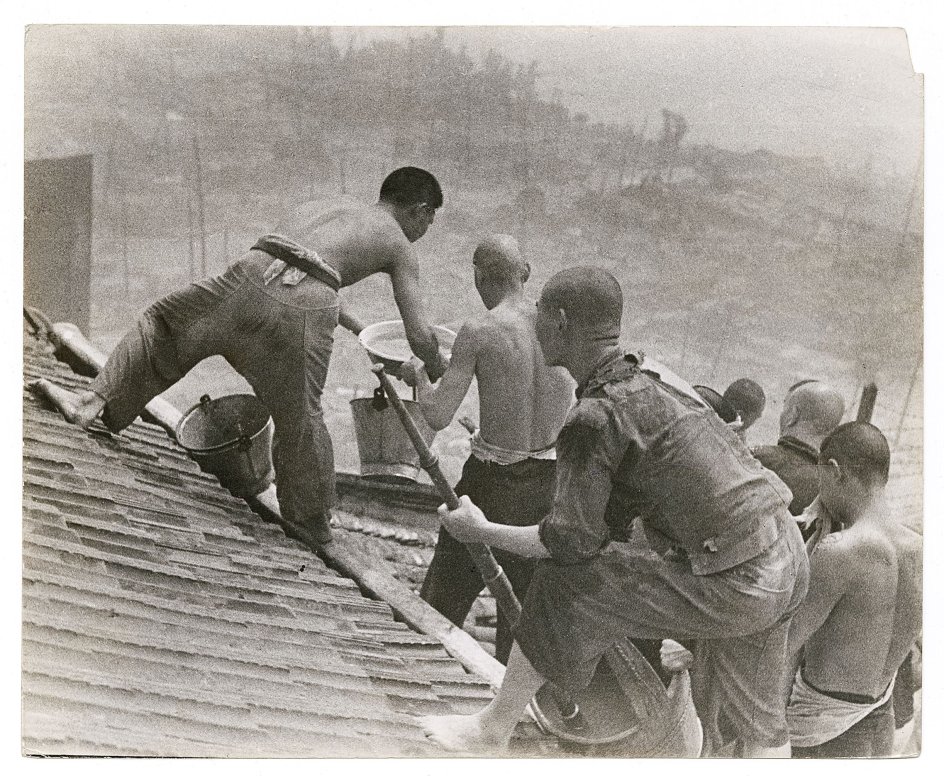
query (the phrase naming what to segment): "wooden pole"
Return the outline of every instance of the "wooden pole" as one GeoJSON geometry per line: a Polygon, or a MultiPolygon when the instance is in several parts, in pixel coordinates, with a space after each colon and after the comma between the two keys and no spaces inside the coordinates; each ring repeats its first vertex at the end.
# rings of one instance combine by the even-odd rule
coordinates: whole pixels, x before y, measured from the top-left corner
{"type": "Polygon", "coordinates": [[[645,140],[645,136],[648,124],[648,117],[644,121],[637,139],[635,154],[633,160],[633,164],[631,169],[630,180],[634,182],[638,171],[639,162],[641,158],[642,150],[645,140]]]}
{"type": "Polygon", "coordinates": [[[121,193],[121,229],[123,272],[123,280],[124,300],[128,303],[129,287],[129,277],[128,234],[127,195],[127,188],[124,182],[122,182],[121,193]]]}
{"type": "Polygon", "coordinates": [[[111,200],[111,189],[114,184],[114,157],[115,141],[112,135],[105,157],[105,161],[103,177],[103,193],[102,214],[109,215],[111,200]]]}
{"type": "MultiPolygon", "coordinates": [[[[430,477],[449,509],[454,510],[460,506],[460,500],[439,467],[437,456],[431,451],[384,370],[383,364],[376,364],[371,369],[377,376],[387,397],[394,409],[420,458],[420,464],[430,477]]],[[[521,613],[521,606],[504,572],[486,545],[477,543],[464,543],[465,546],[489,590],[512,627],[517,623],[521,613]]],[[[551,684],[552,695],[564,722],[574,730],[585,728],[586,723],[581,712],[573,700],[564,696],[551,684]]]]}
{"type": "Polygon", "coordinates": [[[864,422],[871,422],[877,395],[877,385],[873,382],[869,382],[863,387],[860,399],[857,415],[857,421],[864,422]]]}
{"type": "Polygon", "coordinates": [[[195,261],[194,238],[194,212],[191,189],[188,186],[187,191],[188,239],[189,263],[189,270],[188,279],[193,282],[195,275],[195,261]]]}
{"type": "Polygon", "coordinates": [[[923,167],[923,151],[922,149],[915,171],[911,192],[901,230],[898,247],[898,260],[900,265],[904,257],[904,253],[907,242],[907,237],[917,197],[920,179],[923,167]]]}
{"type": "MultiPolygon", "coordinates": [[[[382,364],[375,364],[372,369],[379,379],[390,402],[400,419],[420,458],[420,464],[430,477],[449,509],[456,510],[461,502],[442,472],[436,455],[431,451],[402,402],[382,364]]],[[[516,622],[520,615],[521,607],[504,572],[497,563],[488,547],[482,544],[466,544],[467,549],[480,572],[489,590],[511,623],[516,622]]]]}
{"type": "Polygon", "coordinates": [[[899,442],[906,418],[911,399],[923,362],[922,354],[919,353],[906,396],[896,434],[894,443],[897,448],[899,442]]]}
{"type": "Polygon", "coordinates": [[[202,186],[202,174],[200,149],[198,140],[195,135],[192,140],[193,146],[195,177],[195,193],[197,226],[199,234],[200,248],[200,259],[201,277],[205,277],[207,272],[206,263],[206,236],[204,202],[202,186]]]}

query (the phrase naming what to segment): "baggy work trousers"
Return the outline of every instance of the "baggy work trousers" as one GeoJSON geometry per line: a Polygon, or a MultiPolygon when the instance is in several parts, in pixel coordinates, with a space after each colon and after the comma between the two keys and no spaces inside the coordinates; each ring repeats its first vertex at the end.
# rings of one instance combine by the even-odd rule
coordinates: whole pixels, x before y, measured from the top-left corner
{"type": "MultiPolygon", "coordinates": [[[[457,495],[468,495],[492,523],[521,526],[535,525],[552,509],[555,485],[556,461],[531,459],[508,465],[483,462],[471,454],[464,466],[461,478],[456,487],[457,495]]],[[[421,597],[460,628],[485,584],[465,546],[441,527],[432,560],[421,590],[421,597]]],[[[519,600],[524,600],[537,561],[494,549],[494,554],[519,600]]],[[[511,627],[504,612],[498,608],[495,657],[503,664],[507,663],[512,643],[511,627]]]]}
{"type": "Polygon", "coordinates": [[[195,283],[152,304],[120,342],[90,387],[107,402],[102,421],[115,433],[131,424],[150,400],[181,379],[190,369],[207,357],[220,354],[250,383],[259,399],[265,403],[274,420],[273,458],[281,516],[294,525],[327,531],[327,522],[335,497],[333,448],[325,425],[320,402],[328,370],[338,312],[338,292],[309,275],[292,287],[277,280],[266,287],[261,277],[274,258],[263,251],[252,250],[219,276],[195,283]]]}

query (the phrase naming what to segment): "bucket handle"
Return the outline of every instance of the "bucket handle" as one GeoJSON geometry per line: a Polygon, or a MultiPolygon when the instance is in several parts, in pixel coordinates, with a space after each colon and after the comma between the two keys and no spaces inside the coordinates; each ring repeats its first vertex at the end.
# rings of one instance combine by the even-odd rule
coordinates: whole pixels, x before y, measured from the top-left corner
{"type": "Polygon", "coordinates": [[[252,441],[250,435],[245,432],[241,421],[237,421],[237,431],[239,435],[237,442],[237,449],[246,457],[253,477],[257,476],[256,467],[251,453],[252,441]]]}
{"type": "Polygon", "coordinates": [[[388,406],[388,402],[382,385],[378,385],[374,390],[371,407],[376,411],[380,412],[384,411],[388,406]]]}

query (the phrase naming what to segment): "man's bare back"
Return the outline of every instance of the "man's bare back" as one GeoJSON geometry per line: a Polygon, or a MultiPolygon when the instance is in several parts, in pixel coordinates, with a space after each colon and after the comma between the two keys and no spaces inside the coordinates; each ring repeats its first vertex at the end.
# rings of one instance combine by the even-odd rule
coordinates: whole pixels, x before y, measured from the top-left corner
{"type": "Polygon", "coordinates": [[[523,287],[530,273],[530,266],[521,256],[516,241],[508,235],[492,235],[481,242],[473,256],[475,284],[486,309],[470,319],[460,328],[453,346],[451,363],[438,388],[434,390],[422,380],[418,384],[421,408],[428,423],[436,430],[444,428],[454,417],[474,378],[478,381],[480,414],[479,435],[484,442],[498,448],[519,453],[544,451],[555,443],[573,399],[573,380],[563,368],[546,366],[534,325],[537,307],[525,297],[523,287]]]}
{"type": "Polygon", "coordinates": [[[476,350],[475,373],[478,382],[480,414],[480,434],[486,442],[509,450],[530,451],[542,450],[554,444],[572,401],[573,382],[564,369],[546,365],[534,331],[535,306],[533,302],[523,299],[501,304],[481,314],[465,325],[470,327],[476,350]]]}
{"type": "Polygon", "coordinates": [[[895,547],[897,563],[898,581],[891,641],[883,675],[883,680],[886,684],[892,680],[905,657],[911,649],[920,635],[922,623],[921,617],[923,569],[923,553],[921,536],[900,523],[893,522],[888,525],[888,538],[895,547]]]}
{"type": "MultiPolygon", "coordinates": [[[[898,598],[898,566],[895,546],[881,527],[862,523],[825,537],[815,549],[811,557],[810,597],[825,592],[824,588],[830,588],[838,598],[823,621],[805,643],[803,655],[803,676],[820,690],[878,697],[885,691],[902,659],[895,664],[890,677],[887,672],[898,598]]],[[[802,606],[797,615],[797,625],[807,615],[802,606]]]]}
{"type": "Polygon", "coordinates": [[[808,683],[821,691],[881,698],[920,631],[921,571],[921,540],[898,523],[891,513],[885,495],[891,456],[887,440],[878,428],[862,420],[840,424],[822,440],[818,462],[819,494],[805,513],[817,526],[808,546],[810,553],[810,577],[808,594],[791,622],[789,650],[794,659],[802,658],[802,674],[808,683]]]}
{"type": "MultiPolygon", "coordinates": [[[[390,274],[395,298],[411,349],[424,363],[431,379],[438,380],[445,367],[433,329],[426,317],[419,288],[419,266],[410,244],[421,238],[433,222],[436,209],[442,205],[442,193],[438,183],[430,173],[411,166],[393,171],[382,183],[378,203],[366,205],[348,196],[338,196],[309,202],[296,208],[275,227],[275,232],[312,251],[339,272],[342,286],[347,286],[380,271],[390,274]]],[[[69,421],[86,429],[105,408],[105,400],[93,391],[87,390],[76,396],[61,399],[61,410],[69,421]]],[[[346,307],[342,299],[337,322],[358,334],[363,325],[346,307]]]]}
{"type": "Polygon", "coordinates": [[[376,205],[366,205],[347,194],[308,202],[298,207],[280,222],[275,231],[314,251],[337,270],[341,276],[343,288],[378,272],[389,272],[397,262],[405,261],[410,254],[409,242],[394,218],[386,211],[376,205]]]}
{"type": "MultiPolygon", "coordinates": [[[[425,364],[431,378],[437,381],[445,368],[434,332],[427,319],[419,286],[419,264],[410,244],[422,237],[434,221],[435,211],[442,201],[436,181],[427,173],[407,167],[390,174],[383,184],[379,201],[369,206],[345,194],[308,202],[296,208],[277,225],[276,232],[315,252],[340,273],[342,287],[350,286],[371,275],[382,271],[390,276],[394,297],[403,322],[411,349],[425,364]],[[436,191],[429,190],[420,201],[401,202],[393,188],[385,192],[388,182],[406,170],[407,178],[419,174],[435,185],[436,191]]],[[[365,325],[355,317],[342,299],[338,323],[357,334],[365,325]]]]}

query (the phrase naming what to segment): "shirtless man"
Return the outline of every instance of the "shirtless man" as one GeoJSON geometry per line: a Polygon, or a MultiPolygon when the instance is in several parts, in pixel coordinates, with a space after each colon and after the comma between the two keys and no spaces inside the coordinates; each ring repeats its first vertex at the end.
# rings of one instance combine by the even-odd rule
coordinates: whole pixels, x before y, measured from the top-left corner
{"type": "Polygon", "coordinates": [[[790,631],[790,652],[797,667],[787,711],[794,757],[861,757],[891,755],[895,719],[891,708],[892,684],[897,670],[914,644],[920,629],[921,591],[921,539],[893,519],[884,497],[889,467],[889,449],[883,434],[871,424],[857,421],[840,425],[823,441],[820,454],[820,496],[809,509],[818,513],[818,528],[808,544],[811,572],[808,596],[796,613],[790,631]]]}
{"type": "Polygon", "coordinates": [[[220,276],[197,282],[152,304],[116,348],[88,390],[59,404],[66,418],[86,429],[98,415],[113,433],[124,429],[144,410],[146,403],[178,381],[202,359],[221,354],[249,383],[274,417],[273,457],[280,510],[289,534],[310,543],[330,542],[330,510],[335,498],[333,452],[320,404],[337,323],[358,333],[361,327],[352,314],[339,308],[338,290],[379,271],[389,274],[411,348],[425,363],[430,377],[437,381],[446,366],[423,308],[418,285],[419,269],[411,244],[425,235],[443,198],[437,179],[422,169],[407,167],[396,170],[383,181],[378,202],[367,206],[346,195],[310,202],[292,211],[273,233],[265,236],[220,276]]]}
{"type": "MultiPolygon", "coordinates": [[[[418,397],[423,414],[430,426],[438,431],[449,425],[475,377],[478,383],[480,428],[473,433],[470,454],[455,492],[471,497],[492,522],[516,526],[535,525],[551,510],[555,484],[555,442],[573,398],[573,381],[564,369],[546,366],[534,331],[535,307],[533,301],[525,298],[524,289],[531,268],[522,258],[516,241],[508,235],[495,235],[482,241],[473,254],[474,282],[486,310],[465,323],[456,337],[450,365],[436,389],[420,370],[418,376],[418,397]]],[[[435,553],[421,591],[422,598],[460,627],[485,585],[465,547],[441,527],[435,553]]],[[[536,561],[497,550],[496,557],[520,600],[526,593],[536,561]]],[[[499,611],[496,638],[496,658],[505,664],[513,641],[504,613],[499,611]]]]}
{"type": "Polygon", "coordinates": [[[457,539],[540,559],[529,587],[502,686],[491,703],[474,716],[428,717],[420,722],[428,737],[448,749],[498,751],[506,746],[529,701],[547,680],[575,697],[588,686],[604,653],[622,638],[669,639],[694,645],[693,694],[711,751],[718,751],[722,717],[734,731],[746,756],[786,755],[789,739],[783,700],[789,620],[806,591],[808,562],[797,527],[786,508],[790,492],[752,457],[746,447],[710,408],[645,371],[634,356],[625,356],[618,346],[623,302],[620,286],[610,273],[598,267],[573,267],[556,274],[543,288],[534,325],[547,365],[564,366],[577,382],[578,403],[572,408],[557,441],[558,467],[553,510],[535,527],[492,524],[465,495],[458,510],[439,509],[445,527],[457,539]],[[648,549],[613,539],[637,516],[648,539],[648,549]]]}

